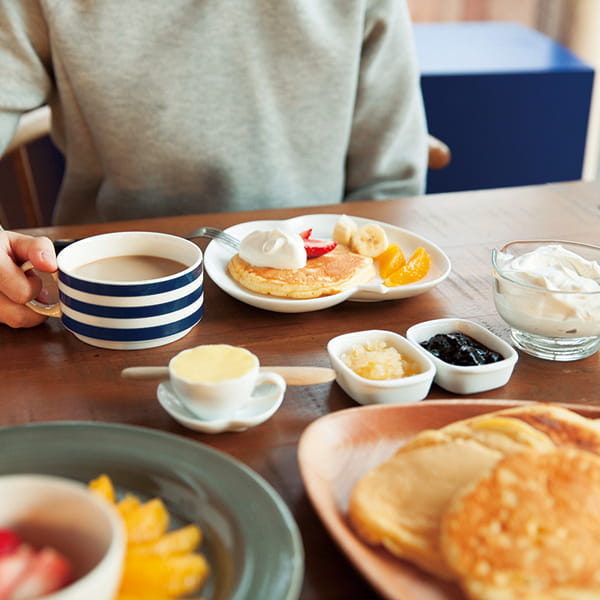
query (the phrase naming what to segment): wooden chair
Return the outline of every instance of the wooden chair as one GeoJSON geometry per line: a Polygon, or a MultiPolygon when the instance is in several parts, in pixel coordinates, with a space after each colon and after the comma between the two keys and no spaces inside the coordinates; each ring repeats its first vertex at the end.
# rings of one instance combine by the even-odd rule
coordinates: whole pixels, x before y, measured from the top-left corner
{"type": "MultiPolygon", "coordinates": [[[[12,162],[20,201],[25,217],[27,227],[40,227],[44,225],[35,179],[32,173],[27,146],[30,142],[49,134],[51,126],[51,114],[49,106],[43,106],[22,115],[16,133],[7,146],[4,156],[12,162]]],[[[447,144],[429,134],[429,147],[428,168],[437,170],[446,167],[450,161],[451,154],[447,144]]],[[[0,223],[9,226],[4,209],[0,203],[0,223]]]]}
{"type": "Polygon", "coordinates": [[[444,142],[430,134],[428,137],[428,168],[432,170],[439,170],[445,168],[450,163],[451,157],[451,152],[449,147],[444,142]]]}
{"type": "MultiPolygon", "coordinates": [[[[44,224],[35,181],[31,168],[27,146],[30,142],[49,134],[51,126],[51,114],[49,106],[44,106],[24,114],[21,118],[16,132],[7,147],[4,155],[11,163],[14,171],[16,184],[27,227],[39,227],[44,224]]],[[[5,211],[0,203],[0,219],[2,224],[9,225],[7,221],[5,211]]]]}

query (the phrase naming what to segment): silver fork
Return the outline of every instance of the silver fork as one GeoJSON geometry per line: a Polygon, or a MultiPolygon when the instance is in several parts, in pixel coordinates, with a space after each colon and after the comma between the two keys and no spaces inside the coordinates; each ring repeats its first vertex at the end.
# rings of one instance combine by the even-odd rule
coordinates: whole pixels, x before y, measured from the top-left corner
{"type": "MultiPolygon", "coordinates": [[[[228,246],[236,250],[239,250],[240,242],[237,238],[223,231],[213,227],[201,227],[184,236],[187,239],[192,239],[202,237],[213,239],[219,241],[228,246]]],[[[78,240],[72,239],[61,239],[53,242],[56,253],[60,252],[63,248],[78,240]]],[[[0,230],[2,229],[0,225],[0,230]]]]}
{"type": "Polygon", "coordinates": [[[237,238],[219,229],[212,227],[201,227],[184,236],[188,239],[202,237],[216,240],[236,250],[239,250],[240,242],[237,238]]]}

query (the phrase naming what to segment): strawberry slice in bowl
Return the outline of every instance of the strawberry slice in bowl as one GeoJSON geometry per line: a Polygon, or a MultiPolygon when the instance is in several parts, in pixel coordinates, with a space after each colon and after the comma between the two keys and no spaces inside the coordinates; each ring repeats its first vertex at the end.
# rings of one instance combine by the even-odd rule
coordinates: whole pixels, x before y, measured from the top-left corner
{"type": "Polygon", "coordinates": [[[116,595],[121,575],[126,544],[124,526],[118,512],[104,500],[91,492],[83,482],[48,475],[28,474],[7,474],[0,477],[0,540],[5,550],[0,555],[0,600],[30,600],[50,597],[57,600],[112,600],[116,595]]]}
{"type": "Polygon", "coordinates": [[[21,543],[17,548],[0,556],[0,600],[31,600],[45,596],[61,589],[71,583],[73,576],[73,571],[70,561],[63,555],[51,548],[47,547],[37,550],[25,543],[21,543]]]}

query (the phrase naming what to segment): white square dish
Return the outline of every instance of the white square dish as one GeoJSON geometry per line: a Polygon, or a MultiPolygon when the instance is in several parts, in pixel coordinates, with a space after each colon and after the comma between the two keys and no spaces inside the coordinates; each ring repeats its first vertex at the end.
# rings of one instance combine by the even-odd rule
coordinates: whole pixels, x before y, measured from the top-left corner
{"type": "Polygon", "coordinates": [[[420,401],[426,397],[432,384],[435,371],[434,365],[427,352],[399,334],[390,331],[380,330],[368,330],[339,335],[329,341],[327,348],[332,366],[336,374],[336,381],[345,392],[359,404],[400,404],[420,401]],[[373,340],[381,340],[398,351],[402,356],[413,361],[418,365],[420,372],[416,374],[394,379],[378,380],[368,379],[357,374],[341,359],[342,355],[358,344],[364,344],[373,340]]]}
{"type": "Polygon", "coordinates": [[[471,337],[491,350],[499,353],[503,356],[503,360],[483,365],[467,366],[454,365],[444,361],[428,352],[429,356],[436,368],[435,383],[446,390],[458,394],[472,394],[501,387],[509,381],[518,358],[518,354],[512,346],[484,327],[470,320],[451,318],[445,318],[428,321],[416,324],[407,330],[406,337],[415,344],[419,345],[437,334],[444,334],[459,332],[471,337]]]}

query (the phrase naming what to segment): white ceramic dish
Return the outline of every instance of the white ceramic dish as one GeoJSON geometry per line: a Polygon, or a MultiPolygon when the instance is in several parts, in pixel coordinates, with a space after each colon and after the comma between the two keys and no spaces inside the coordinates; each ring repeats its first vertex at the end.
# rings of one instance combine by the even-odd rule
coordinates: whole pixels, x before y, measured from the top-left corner
{"type": "Polygon", "coordinates": [[[328,342],[327,348],[332,366],[336,373],[336,381],[345,392],[359,404],[397,404],[415,402],[422,400],[427,396],[435,374],[435,368],[427,352],[400,335],[393,332],[382,330],[368,330],[339,335],[328,342]],[[341,356],[357,344],[363,344],[374,339],[383,340],[389,345],[394,347],[401,355],[414,361],[419,365],[421,372],[407,377],[385,380],[370,380],[358,375],[342,361],[341,356]]]}
{"type": "Polygon", "coordinates": [[[211,420],[204,420],[199,418],[183,405],[175,393],[170,382],[166,381],[158,385],[157,396],[160,404],[172,417],[182,425],[195,431],[206,433],[239,432],[258,425],[270,418],[280,407],[284,397],[284,390],[273,398],[271,393],[273,385],[260,385],[256,388],[253,400],[229,418],[223,418],[211,420]]]}
{"type": "Polygon", "coordinates": [[[116,511],[106,502],[89,491],[84,484],[60,477],[44,475],[21,474],[0,476],[0,526],[13,528],[21,535],[24,541],[37,548],[48,546],[54,548],[68,558],[73,568],[75,581],[61,590],[44,596],[44,600],[111,600],[116,594],[120,579],[126,543],[124,527],[116,511]]]}
{"type": "Polygon", "coordinates": [[[416,344],[420,344],[435,335],[441,333],[461,332],[471,337],[490,349],[500,353],[504,360],[484,365],[472,366],[458,366],[450,364],[428,353],[435,366],[436,372],[434,380],[436,384],[450,392],[458,394],[473,394],[501,387],[508,382],[518,359],[518,355],[512,346],[484,327],[470,320],[449,318],[426,321],[409,327],[406,334],[407,338],[416,344]]]}
{"type": "MultiPolygon", "coordinates": [[[[426,292],[440,283],[449,275],[451,267],[449,259],[443,250],[435,244],[416,234],[404,229],[380,222],[352,216],[352,219],[359,225],[369,222],[379,223],[385,230],[389,240],[398,244],[406,255],[410,256],[419,246],[423,246],[431,257],[431,267],[429,273],[420,281],[402,286],[385,287],[379,277],[366,284],[339,294],[312,299],[289,299],[272,297],[254,293],[238,285],[227,273],[227,265],[235,251],[222,245],[215,241],[211,241],[205,250],[204,263],[207,273],[217,286],[233,297],[252,306],[277,312],[306,312],[324,309],[347,300],[370,302],[411,297],[426,292]]],[[[330,239],[339,214],[314,214],[281,221],[256,221],[243,223],[230,227],[226,231],[239,239],[255,230],[277,228],[290,232],[298,233],[309,228],[313,229],[313,237],[330,239]]]]}

